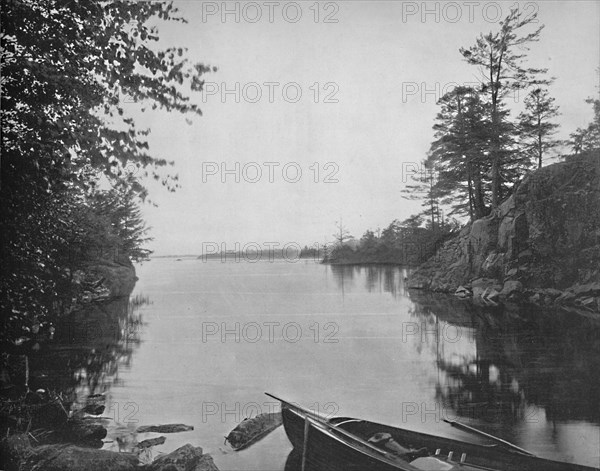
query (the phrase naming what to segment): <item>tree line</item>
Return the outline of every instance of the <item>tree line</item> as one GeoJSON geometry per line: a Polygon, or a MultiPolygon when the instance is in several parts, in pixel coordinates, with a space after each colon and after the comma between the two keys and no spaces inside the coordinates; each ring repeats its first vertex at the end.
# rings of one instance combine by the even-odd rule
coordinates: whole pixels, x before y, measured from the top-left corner
{"type": "Polygon", "coordinates": [[[48,325],[60,312],[61,300],[70,300],[73,273],[98,259],[124,263],[147,258],[147,228],[141,216],[140,205],[148,196],[140,178],[154,178],[172,192],[178,187],[177,176],[164,169],[171,163],[150,154],[147,138],[150,130],[138,128],[123,106],[123,97],[129,97],[143,111],[157,109],[201,116],[200,108],[191,100],[191,92],[201,92],[203,84],[203,75],[213,69],[203,64],[190,62],[184,48],[159,49],[157,21],[186,22],[171,4],[159,2],[117,2],[54,0],[8,0],[3,3],[1,14],[2,67],[1,78],[2,163],[0,168],[1,236],[0,307],[2,311],[1,340],[12,341],[30,333],[33,326],[48,325]]]}
{"type": "Polygon", "coordinates": [[[444,95],[438,102],[439,110],[433,127],[434,139],[422,164],[423,172],[415,176],[412,186],[407,187],[408,193],[424,195],[424,212],[434,219],[437,215],[439,206],[450,207],[449,216],[467,217],[471,221],[484,217],[497,209],[501,202],[511,195],[516,185],[528,171],[542,167],[549,155],[557,155],[566,145],[576,154],[583,152],[596,152],[600,147],[600,100],[591,98],[585,100],[594,106],[594,121],[585,129],[577,129],[566,142],[555,137],[560,126],[554,121],[560,114],[550,88],[555,79],[548,76],[547,69],[530,67],[527,63],[527,53],[532,44],[539,41],[544,25],[539,26],[528,32],[537,22],[537,14],[524,16],[516,8],[499,25],[498,31],[480,35],[470,47],[458,49],[463,60],[477,70],[480,86],[459,86],[444,95]],[[509,98],[524,95],[522,111],[515,117],[510,113],[509,98]]]}

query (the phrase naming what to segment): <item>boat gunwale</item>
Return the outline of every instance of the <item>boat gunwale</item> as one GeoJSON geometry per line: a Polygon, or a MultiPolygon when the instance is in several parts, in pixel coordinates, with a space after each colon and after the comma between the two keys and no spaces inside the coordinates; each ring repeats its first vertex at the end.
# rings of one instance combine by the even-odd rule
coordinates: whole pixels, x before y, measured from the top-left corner
{"type": "Polygon", "coordinates": [[[376,447],[360,438],[342,429],[336,429],[335,427],[326,425],[315,421],[309,418],[309,423],[319,429],[321,433],[323,433],[345,446],[351,447],[354,450],[364,455],[375,459],[379,461],[383,461],[403,471],[422,471],[406,462],[407,461],[400,462],[389,452],[376,447]],[[340,432],[352,441],[346,440],[336,435],[333,431],[340,432]],[[356,446],[356,443],[357,443],[363,446],[361,447],[356,446]],[[374,456],[376,452],[378,456],[374,456]]]}
{"type": "MultiPolygon", "coordinates": [[[[491,461],[502,461],[503,458],[508,460],[512,459],[523,460],[524,464],[529,461],[540,466],[545,464],[557,467],[562,466],[566,469],[581,471],[600,471],[600,468],[574,463],[557,461],[534,455],[528,455],[497,444],[481,444],[463,441],[447,437],[442,437],[393,426],[350,417],[340,417],[326,418],[316,413],[267,393],[266,394],[282,403],[282,413],[285,407],[301,419],[306,415],[314,422],[326,428],[347,434],[353,439],[364,440],[352,432],[336,427],[336,420],[341,422],[348,421],[354,421],[361,422],[367,425],[379,426],[412,436],[419,440],[436,442],[441,441],[455,446],[479,448],[483,452],[491,452],[500,453],[498,459],[490,458],[491,461]]],[[[499,468],[490,468],[471,462],[464,465],[481,469],[495,470],[499,468]]],[[[284,419],[284,427],[287,433],[285,414],[284,419]]],[[[379,457],[368,455],[375,459],[379,459],[379,457]]],[[[483,460],[486,459],[484,455],[479,457],[483,460]]],[[[409,469],[418,469],[413,466],[409,469]]],[[[394,466],[399,465],[395,461],[394,466]]]]}

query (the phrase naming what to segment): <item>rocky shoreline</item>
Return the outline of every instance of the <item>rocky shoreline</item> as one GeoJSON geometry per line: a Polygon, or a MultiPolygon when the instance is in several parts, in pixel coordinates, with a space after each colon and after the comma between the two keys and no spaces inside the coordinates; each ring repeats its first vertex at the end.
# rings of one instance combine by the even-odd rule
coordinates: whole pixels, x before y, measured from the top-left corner
{"type": "Polygon", "coordinates": [[[444,243],[431,258],[417,269],[409,279],[409,288],[456,294],[461,297],[472,297],[476,303],[490,304],[510,302],[534,304],[540,306],[558,306],[574,308],[583,312],[600,313],[600,155],[588,154],[569,158],[565,161],[539,169],[527,175],[512,194],[495,212],[464,227],[458,236],[444,243]]]}
{"type": "Polygon", "coordinates": [[[210,454],[205,454],[202,448],[187,444],[168,454],[162,455],[155,459],[152,463],[144,464],[140,461],[139,453],[133,452],[118,452],[92,448],[70,444],[32,446],[28,434],[23,434],[10,435],[2,444],[3,459],[6,470],[31,471],[39,470],[50,471],[96,471],[100,470],[115,471],[177,471],[181,470],[190,471],[218,471],[210,454]]]}

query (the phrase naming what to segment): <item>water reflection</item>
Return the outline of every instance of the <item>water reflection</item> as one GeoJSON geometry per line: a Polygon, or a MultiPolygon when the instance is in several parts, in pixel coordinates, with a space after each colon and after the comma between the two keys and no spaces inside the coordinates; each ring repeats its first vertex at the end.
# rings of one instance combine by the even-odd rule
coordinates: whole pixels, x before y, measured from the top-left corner
{"type": "Polygon", "coordinates": [[[581,420],[596,423],[600,422],[600,347],[599,340],[600,326],[598,321],[568,313],[534,310],[527,312],[512,312],[498,308],[477,308],[470,303],[443,296],[411,292],[413,307],[411,313],[421,324],[419,328],[421,335],[415,343],[416,349],[426,345],[435,350],[439,377],[436,387],[436,397],[448,415],[450,411],[461,420],[473,420],[497,423],[536,422],[545,419],[550,422],[581,420]]]}
{"type": "Polygon", "coordinates": [[[330,268],[338,287],[343,295],[353,282],[354,278],[364,278],[365,282],[365,287],[368,292],[385,292],[390,293],[396,298],[407,294],[406,284],[409,268],[390,265],[374,265],[329,265],[330,268]]]}
{"type": "Polygon", "coordinates": [[[59,392],[69,401],[74,401],[79,397],[107,392],[111,386],[119,382],[119,367],[130,365],[133,353],[141,341],[141,334],[144,324],[139,308],[150,301],[141,295],[131,299],[121,298],[105,303],[94,303],[63,318],[57,323],[55,339],[38,352],[30,355],[30,386],[33,390],[41,388],[59,392]]]}
{"type": "MultiPolygon", "coordinates": [[[[547,457],[598,465],[596,451],[589,451],[592,438],[597,442],[598,390],[598,346],[593,342],[600,330],[592,321],[577,317],[555,318],[550,312],[538,314],[478,308],[452,297],[405,292],[406,270],[391,266],[331,266],[309,263],[234,263],[156,260],[140,269],[137,290],[153,293],[154,305],[144,311],[149,325],[144,328],[141,346],[121,336],[113,356],[101,344],[96,347],[106,354],[104,364],[116,364],[116,371],[96,371],[91,388],[123,379],[124,385],[110,389],[110,402],[121,405],[121,419],[132,411],[122,407],[135,401],[138,413],[134,419],[145,424],[179,422],[196,426],[189,434],[173,434],[160,452],[169,452],[188,443],[199,445],[212,454],[219,469],[282,470],[290,446],[281,429],[242,453],[222,453],[223,439],[244,417],[244,403],[263,403],[265,390],[306,405],[338,403],[339,413],[461,439],[460,433],[430,415],[405,413],[404,405],[425,403],[429,410],[436,403],[446,403],[445,416],[469,423],[547,457]],[[230,334],[223,340],[224,327],[274,323],[280,326],[297,323],[306,335],[295,343],[276,335],[271,343],[266,332],[258,343],[230,334]],[[334,324],[338,330],[334,342],[324,342],[325,330],[316,344],[312,327],[334,324]],[[203,342],[203,327],[217,324],[222,331],[203,342]],[[206,416],[206,404],[218,404],[218,413],[206,416]],[[131,368],[125,367],[134,351],[136,357],[131,368]],[[580,417],[578,424],[562,422],[580,417]]],[[[90,351],[76,365],[85,367],[90,351]]]]}
{"type": "MultiPolygon", "coordinates": [[[[428,421],[426,432],[443,435],[450,432],[443,426],[436,426],[444,419],[457,420],[513,442],[548,458],[598,466],[598,428],[600,417],[600,320],[560,311],[496,306],[481,307],[455,297],[406,289],[407,270],[395,266],[329,266],[339,292],[352,300],[352,307],[343,310],[339,321],[342,327],[353,326],[352,335],[379,339],[369,347],[378,348],[396,333],[395,347],[387,349],[389,370],[380,371],[380,384],[359,384],[379,398],[376,403],[353,415],[367,417],[376,415],[384,399],[390,411],[390,423],[417,429],[428,421]],[[401,409],[409,397],[410,404],[425,404],[426,410],[414,415],[415,420],[410,423],[394,410],[394,399],[388,399],[391,394],[399,397],[396,410],[401,409]],[[356,322],[363,312],[383,313],[369,328],[357,329],[356,322]],[[399,384],[392,378],[413,377],[418,386],[399,384]],[[416,362],[422,365],[423,376],[414,373],[410,366],[416,362]],[[417,353],[417,357],[406,354],[407,350],[417,353]],[[390,296],[397,302],[390,303],[390,296]]],[[[297,453],[290,453],[285,470],[300,470],[300,458],[297,453]]],[[[359,391],[342,398],[358,411],[359,391]]],[[[469,436],[455,436],[468,441],[469,436]]],[[[378,421],[385,422],[384,413],[378,421]]]]}
{"type": "MultiPolygon", "coordinates": [[[[528,312],[508,311],[500,307],[480,307],[454,297],[411,291],[409,313],[415,320],[411,339],[418,353],[428,348],[436,359],[437,375],[436,398],[448,416],[453,415],[463,419],[481,420],[493,423],[539,420],[539,414],[544,414],[548,420],[583,420],[598,422],[600,405],[600,377],[595,373],[600,365],[598,336],[600,329],[597,321],[572,314],[539,310],[528,312]]],[[[405,282],[408,272],[407,268],[373,265],[332,265],[330,269],[343,296],[348,292],[355,291],[357,282],[364,282],[364,289],[370,293],[389,293],[395,298],[408,295],[405,282]]]]}

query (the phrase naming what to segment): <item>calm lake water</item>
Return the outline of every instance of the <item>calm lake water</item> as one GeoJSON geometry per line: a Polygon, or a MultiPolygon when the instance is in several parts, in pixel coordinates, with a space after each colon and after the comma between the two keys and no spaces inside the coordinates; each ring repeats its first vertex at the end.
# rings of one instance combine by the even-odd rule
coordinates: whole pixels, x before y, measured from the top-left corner
{"type": "MultiPolygon", "coordinates": [[[[82,393],[107,393],[110,407],[104,415],[114,418],[108,441],[141,424],[183,423],[195,426],[193,431],[167,435],[167,441],[153,452],[169,452],[186,443],[204,447],[222,471],[239,470],[282,471],[291,448],[282,427],[245,451],[234,453],[224,443],[224,436],[246,417],[279,409],[277,403],[262,393],[266,391],[325,414],[353,416],[466,440],[478,440],[445,424],[442,419],[458,420],[494,434],[547,458],[600,466],[600,322],[575,314],[533,313],[476,307],[452,297],[406,291],[404,281],[407,271],[397,267],[332,267],[309,261],[230,262],[164,259],[155,259],[137,267],[139,279],[133,294],[142,303],[119,317],[118,342],[98,342],[84,354],[62,353],[71,366],[61,378],[82,393]]],[[[115,442],[105,444],[106,449],[118,449],[115,442]]],[[[101,323],[110,314],[98,314],[101,323]]],[[[138,435],[138,440],[156,435],[138,435]]]]}

